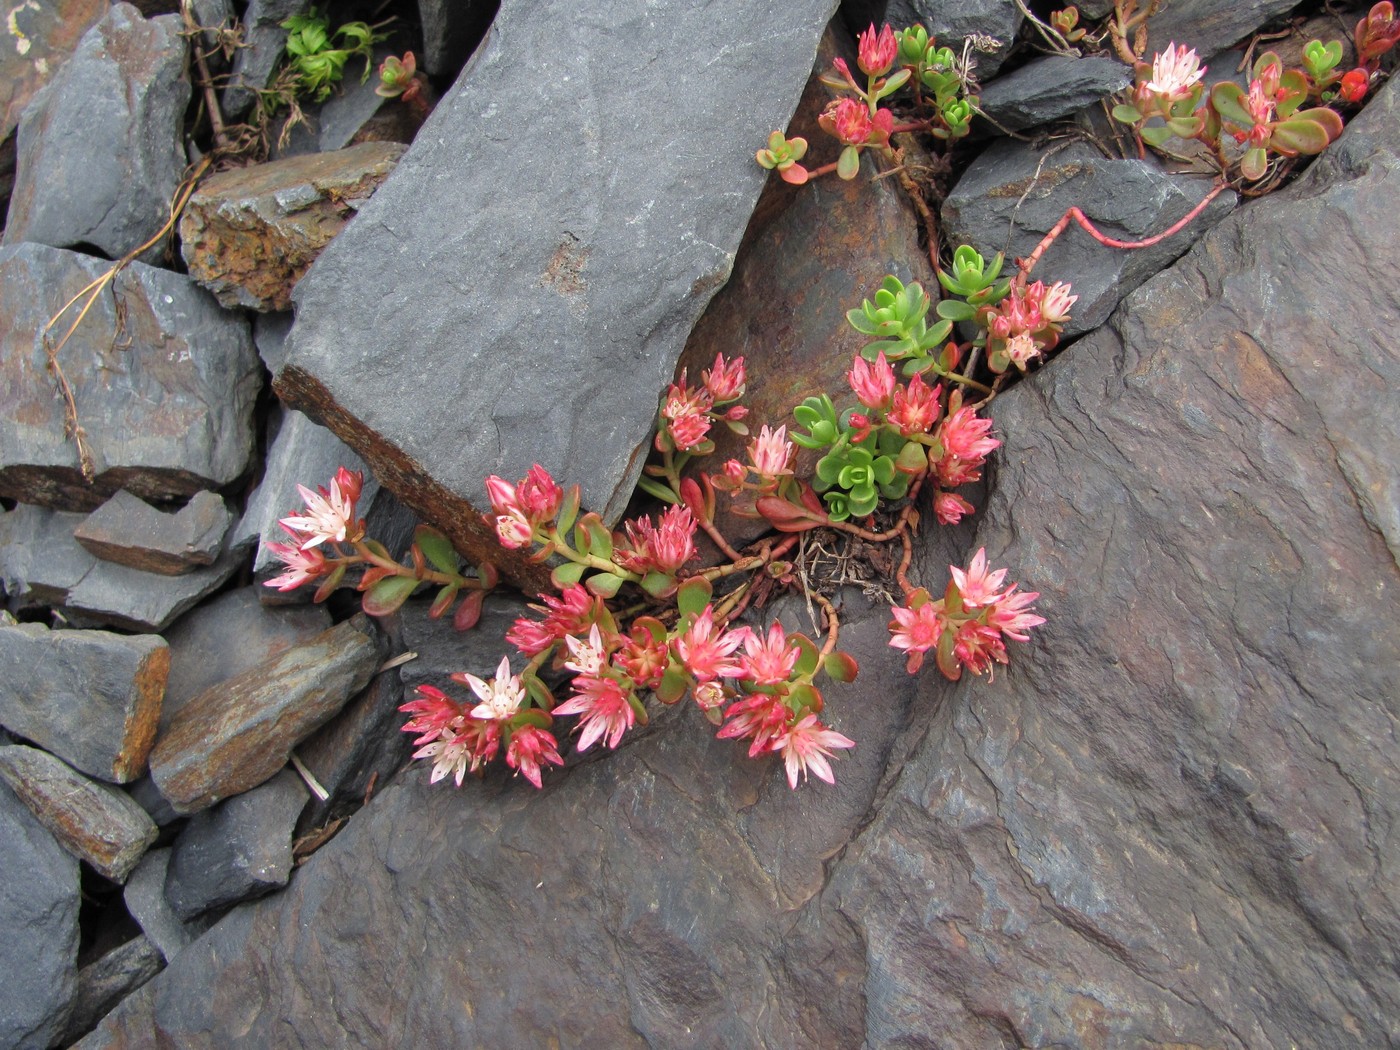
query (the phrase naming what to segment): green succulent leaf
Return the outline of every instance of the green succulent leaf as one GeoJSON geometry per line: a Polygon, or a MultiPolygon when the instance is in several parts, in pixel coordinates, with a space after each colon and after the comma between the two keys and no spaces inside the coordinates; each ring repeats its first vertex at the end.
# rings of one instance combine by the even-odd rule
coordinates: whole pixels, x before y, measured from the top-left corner
{"type": "Polygon", "coordinates": [[[418,585],[419,581],[412,577],[392,576],[377,581],[366,590],[362,603],[364,611],[370,615],[378,617],[389,615],[397,610],[407,599],[418,585]]]}
{"type": "Polygon", "coordinates": [[[414,534],[414,541],[430,563],[440,571],[449,574],[456,574],[460,563],[456,552],[449,540],[439,531],[427,525],[419,525],[414,534]]]}

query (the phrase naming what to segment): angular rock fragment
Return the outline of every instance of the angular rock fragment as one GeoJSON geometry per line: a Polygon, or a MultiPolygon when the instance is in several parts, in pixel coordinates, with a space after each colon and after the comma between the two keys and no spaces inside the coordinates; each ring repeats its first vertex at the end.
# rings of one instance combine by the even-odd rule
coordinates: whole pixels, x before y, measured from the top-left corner
{"type": "Polygon", "coordinates": [[[124,490],[118,492],[74,530],[74,538],[87,550],[100,559],[161,575],[179,575],[214,563],[222,549],[223,539],[233,519],[222,498],[209,491],[200,492],[178,513],[164,513],[124,490]]]}
{"type": "Polygon", "coordinates": [[[1128,86],[1135,80],[1131,67],[1109,56],[1076,57],[1052,55],[1035,59],[1011,73],[995,79],[980,91],[979,104],[988,121],[999,131],[1018,131],[1071,115],[1128,86]]]}
{"type": "Polygon", "coordinates": [[[1297,6],[1296,0],[1236,0],[1230,3],[1220,3],[1215,0],[1174,0],[1165,5],[1148,21],[1149,47],[1148,59],[1172,43],[1193,47],[1202,57],[1213,55],[1245,39],[1272,19],[1277,18],[1297,6]]]}
{"type": "Polygon", "coordinates": [[[269,87],[284,54],[288,33],[280,24],[291,16],[305,14],[311,6],[310,0],[250,0],[243,17],[241,45],[235,55],[230,81],[221,94],[221,108],[226,116],[236,118],[242,115],[254,105],[257,91],[269,87]]]}
{"type": "MultiPolygon", "coordinates": [[[[129,3],[117,3],[81,40],[71,58],[30,103],[19,126],[17,177],[4,234],[5,245],[31,241],[63,248],[91,244],[111,258],[120,258],[151,239],[169,219],[171,202],[188,161],[181,148],[182,127],[192,88],[183,74],[186,53],[182,19],[174,14],[147,20],[129,3]]],[[[157,262],[163,248],[156,244],[142,256],[148,262],[157,262]]]]}
{"type": "Polygon", "coordinates": [[[75,623],[111,625],[138,631],[161,631],[185,610],[222,585],[242,565],[243,559],[236,551],[224,551],[213,565],[178,576],[160,575],[98,559],[74,539],[74,531],[83,525],[84,516],[23,505],[6,514],[0,514],[0,576],[14,604],[22,608],[43,605],[62,607],[75,623]]]}
{"type": "Polygon", "coordinates": [[[151,753],[151,774],[157,786],[178,812],[192,813],[263,783],[284,766],[292,749],[332,716],[369,681],[380,659],[378,636],[365,617],[359,615],[231,679],[206,690],[186,705],[151,753]]]}
{"type": "Polygon", "coordinates": [[[122,999],[158,973],[164,965],[161,953],[147,937],[139,935],[104,954],[78,971],[76,993],[61,1045],[69,1045],[92,1029],[102,1017],[122,999]]]}
{"type": "MultiPolygon", "coordinates": [[[[261,384],[261,369],[245,320],[220,309],[214,299],[184,276],[134,262],[115,277],[111,293],[101,294],[58,355],[93,462],[94,483],[84,482],[75,443],[65,436],[64,402],[56,391],[41,333],[48,320],[72,297],[110,268],[103,260],[28,242],[0,249],[0,496],[68,510],[93,510],[121,487],[149,500],[173,500],[229,485],[249,469],[253,446],[252,410],[261,384]]],[[[70,313],[51,336],[56,344],[71,323],[70,313]]]]}
{"type": "Polygon", "coordinates": [[[332,626],[330,615],[322,604],[270,608],[260,602],[259,587],[242,587],[220,595],[190,612],[164,633],[171,650],[171,664],[160,721],[160,732],[167,732],[179,712],[200,693],[270,660],[298,644],[319,635],[332,626]]]}
{"type": "Polygon", "coordinates": [[[50,0],[44,3],[22,3],[10,6],[7,22],[8,45],[0,49],[0,140],[7,139],[19,123],[21,115],[34,95],[63,65],[81,38],[109,9],[109,0],[50,0]]]}
{"type": "MultiPolygon", "coordinates": [[[[904,28],[915,23],[922,24],[940,45],[950,47],[961,57],[965,42],[971,40],[970,55],[975,61],[974,72],[984,81],[994,76],[1006,59],[1022,23],[1023,15],[1014,0],[959,0],[955,4],[943,0],[890,0],[883,13],[883,19],[897,28],[904,28]]],[[[873,20],[878,24],[880,18],[879,3],[865,0],[855,5],[855,29],[860,30],[873,20]]]]}
{"type": "Polygon", "coordinates": [[[692,323],[728,275],[743,228],[767,174],[752,161],[753,147],[786,123],[809,73],[819,34],[835,5],[829,0],[786,3],[725,0],[702,7],[668,0],[639,12],[633,3],[608,0],[579,20],[571,3],[505,5],[472,63],[432,114],[392,177],[297,285],[297,320],[277,386],[284,399],[326,425],[360,452],[383,484],[441,529],[473,560],[495,559],[516,579],[541,581],[540,568],[502,550],[480,517],[487,474],[518,478],[537,460],[564,481],[581,483],[587,505],[614,520],[629,498],[649,443],[654,407],[692,323]],[[545,39],[557,40],[546,74],[523,57],[545,39]],[[471,163],[462,163],[461,143],[471,143],[471,163]],[[375,287],[372,310],[362,291],[375,287]]]}
{"type": "Polygon", "coordinates": [[[0,775],[17,797],[23,801],[66,850],[114,882],[123,883],[159,832],[155,824],[135,801],[115,788],[89,780],[52,755],[35,748],[20,746],[0,747],[0,775]]]}
{"type": "Polygon", "coordinates": [[[123,901],[128,911],[166,962],[170,962],[186,947],[205,933],[212,924],[210,919],[200,916],[185,922],[177,916],[165,895],[165,885],[173,849],[166,847],[148,852],[129,878],[123,892],[123,901]]]}
{"type": "Polygon", "coordinates": [[[480,38],[496,11],[498,5],[487,0],[416,0],[423,33],[423,50],[419,60],[423,70],[431,76],[455,76],[469,57],[470,49],[480,38]]]}
{"type": "Polygon", "coordinates": [[[191,276],[227,307],[246,307],[261,311],[284,311],[290,308],[292,289],[318,255],[372,195],[394,167],[406,148],[402,144],[373,142],[331,152],[300,156],[222,172],[205,180],[191,198],[180,220],[181,251],[191,276]]]}
{"type": "Polygon", "coordinates": [[[397,673],[387,672],[376,676],[362,692],[351,699],[344,709],[297,748],[296,755],[330,797],[324,800],[314,798],[305,819],[314,824],[346,803],[356,803],[363,799],[369,787],[381,788],[408,760],[412,751],[412,737],[401,732],[406,716],[398,710],[404,699],[404,691],[397,673]]]}
{"type": "MultiPolygon", "coordinates": [[[[1106,236],[1120,240],[1139,240],[1160,233],[1187,214],[1212,189],[1208,178],[1168,174],[1155,159],[1109,160],[1091,146],[1079,142],[1049,153],[1019,141],[1001,140],[989,147],[958,181],[941,210],[945,242],[951,245],[969,243],[989,258],[998,251],[1006,251],[1008,274],[1014,270],[1014,259],[1027,256],[1071,206],[1078,206],[1106,236]]],[[[1042,257],[1032,276],[1045,282],[1068,281],[1079,298],[1064,332],[1073,336],[1101,325],[1121,298],[1180,254],[1234,206],[1236,195],[1228,189],[1185,229],[1151,247],[1124,251],[1101,245],[1072,224],[1042,257]]]]}
{"type": "Polygon", "coordinates": [[[298,816],[308,797],[307,788],[292,770],[284,770],[265,784],[193,817],[172,847],[164,888],[165,896],[179,920],[186,922],[208,911],[259,896],[287,884],[292,868],[292,835],[298,816]]]}
{"type": "Polygon", "coordinates": [[[76,768],[99,779],[119,783],[130,782],[143,772],[155,735],[169,664],[169,647],[156,635],[129,636],[94,630],[51,630],[41,624],[0,624],[0,724],[58,756],[76,768]]]}
{"type": "Polygon", "coordinates": [[[77,991],[78,916],[80,899],[78,862],[66,852],[8,788],[0,784],[0,975],[0,1045],[21,1050],[48,1050],[63,1032],[77,991]]]}

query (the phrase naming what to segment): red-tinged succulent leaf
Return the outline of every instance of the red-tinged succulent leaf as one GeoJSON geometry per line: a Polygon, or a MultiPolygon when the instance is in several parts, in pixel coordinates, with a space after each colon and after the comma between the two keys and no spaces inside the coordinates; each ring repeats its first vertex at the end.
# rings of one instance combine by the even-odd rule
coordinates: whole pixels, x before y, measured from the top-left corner
{"type": "Polygon", "coordinates": [[[951,616],[958,616],[966,612],[961,593],[955,581],[950,580],[945,589],[943,600],[946,613],[951,616]]]}
{"type": "Polygon", "coordinates": [[[800,718],[804,712],[820,713],[824,705],[823,699],[819,689],[808,683],[803,683],[794,687],[789,693],[788,704],[795,709],[800,718]]]}
{"type": "Polygon", "coordinates": [[[1247,130],[1254,126],[1254,120],[1245,105],[1245,92],[1236,83],[1223,81],[1212,86],[1210,94],[1210,103],[1223,120],[1247,130]]]}
{"type": "Polygon", "coordinates": [[[638,697],[634,691],[629,690],[626,694],[626,700],[636,716],[637,724],[642,725],[648,724],[649,718],[642,700],[638,697]]]}
{"type": "Polygon", "coordinates": [[[451,606],[459,590],[456,585],[448,585],[441,588],[438,594],[430,607],[428,615],[433,619],[441,618],[451,606]]]}
{"type": "Polygon", "coordinates": [[[580,519],[579,526],[585,530],[587,537],[587,551],[600,558],[609,559],[613,551],[613,540],[611,532],[596,513],[590,512],[580,519]]]}
{"type": "Polygon", "coordinates": [[[642,589],[652,596],[658,598],[663,598],[675,590],[676,582],[674,577],[660,572],[653,571],[646,574],[641,582],[642,589]]]}
{"type": "Polygon", "coordinates": [[[318,603],[326,600],[340,584],[346,574],[347,566],[342,563],[335,568],[330,574],[318,587],[313,596],[313,601],[318,603]]]}
{"type": "Polygon", "coordinates": [[[1138,109],[1129,105],[1120,104],[1113,107],[1112,112],[1112,117],[1122,123],[1130,125],[1137,124],[1143,119],[1142,114],[1138,109]]]}
{"type": "Polygon", "coordinates": [[[459,631],[465,631],[474,627],[480,619],[486,592],[481,590],[468,590],[463,597],[453,616],[453,627],[459,631]]]}
{"type": "Polygon", "coordinates": [[[423,580],[427,572],[427,560],[420,547],[415,543],[411,544],[409,553],[414,572],[415,579],[423,580]]]}
{"type": "Polygon", "coordinates": [[[551,575],[551,580],[555,588],[561,591],[574,584],[578,583],[586,569],[584,565],[572,562],[568,562],[555,567],[551,575]]]}
{"type": "Polygon", "coordinates": [[[442,533],[428,525],[419,525],[414,534],[414,544],[434,567],[440,571],[449,574],[455,574],[458,569],[459,559],[449,540],[442,533]]]}
{"type": "Polygon", "coordinates": [[[531,700],[539,707],[547,711],[552,710],[555,705],[555,699],[550,689],[534,674],[522,675],[522,684],[531,700]]]}
{"type": "Polygon", "coordinates": [[[858,662],[849,654],[842,651],[834,651],[827,656],[823,665],[826,674],[835,681],[846,683],[854,682],[858,673],[858,662]]]}
{"type": "Polygon", "coordinates": [[[809,173],[807,169],[799,164],[794,163],[779,169],[779,176],[786,182],[793,185],[804,185],[809,179],[809,173]]]}
{"type": "Polygon", "coordinates": [[[362,602],[363,609],[367,614],[378,617],[388,615],[396,611],[407,599],[420,582],[412,577],[394,576],[377,581],[365,592],[362,602]]]}
{"type": "Polygon", "coordinates": [[[960,680],[962,668],[954,653],[954,648],[956,637],[955,632],[945,629],[940,637],[935,655],[936,663],[941,673],[950,680],[955,681],[960,680]]]}
{"type": "Polygon", "coordinates": [[[817,528],[829,524],[830,520],[823,509],[818,516],[808,508],[794,504],[787,500],[776,496],[765,496],[756,500],[756,509],[773,527],[783,532],[799,532],[817,528]]]}
{"type": "Polygon", "coordinates": [[[685,505],[697,519],[703,519],[708,520],[706,502],[700,486],[694,478],[686,477],[681,481],[679,493],[685,505]]]}
{"type": "Polygon", "coordinates": [[[1166,125],[1156,125],[1140,128],[1139,135],[1148,146],[1161,147],[1172,137],[1173,133],[1170,127],[1166,125]]]}
{"type": "Polygon", "coordinates": [[[798,648],[799,653],[795,666],[795,673],[800,676],[810,675],[816,670],[820,655],[819,649],[813,641],[804,634],[796,633],[788,636],[789,642],[798,648]]]}
{"type": "Polygon", "coordinates": [[[658,699],[667,704],[674,704],[684,697],[690,684],[689,677],[677,664],[672,663],[663,675],[662,679],[655,691],[658,699]]]}
{"type": "Polygon", "coordinates": [[[530,725],[542,729],[547,729],[551,726],[553,721],[552,717],[547,711],[540,708],[529,708],[519,712],[511,720],[511,728],[517,728],[523,725],[530,725]]]}
{"type": "Polygon", "coordinates": [[[844,180],[853,180],[859,172],[860,162],[859,153],[856,147],[847,145],[839,156],[836,170],[838,177],[844,180]]]}
{"type": "Polygon", "coordinates": [[[370,539],[364,539],[364,544],[375,556],[387,560],[394,560],[383,544],[376,540],[370,539]]]}
{"type": "Polygon", "coordinates": [[[1273,125],[1270,146],[1286,156],[1319,153],[1342,133],[1343,127],[1342,118],[1334,111],[1325,107],[1309,109],[1298,113],[1291,119],[1273,125]]]}
{"type": "Polygon", "coordinates": [[[713,592],[712,586],[709,580],[701,576],[693,576],[680,585],[676,594],[676,602],[682,618],[700,615],[709,603],[713,592]]]}
{"type": "Polygon", "coordinates": [[[658,642],[666,638],[668,633],[666,627],[660,620],[650,616],[641,616],[634,619],[629,633],[634,640],[642,644],[649,640],[653,642],[658,642]]]}
{"type": "Polygon", "coordinates": [[[493,589],[500,583],[500,573],[493,563],[484,562],[475,567],[483,590],[493,589]]]}
{"type": "Polygon", "coordinates": [[[1248,149],[1240,161],[1240,168],[1242,176],[1247,179],[1256,180],[1263,178],[1267,171],[1268,161],[1266,150],[1262,147],[1248,149]]]}
{"type": "Polygon", "coordinates": [[[624,578],[612,573],[600,572],[588,578],[585,585],[590,593],[606,599],[614,596],[625,581],[624,578]]]}
{"type": "Polygon", "coordinates": [[[377,566],[373,566],[364,571],[357,586],[357,590],[366,591],[373,585],[381,580],[395,576],[392,570],[377,566]]]}
{"type": "Polygon", "coordinates": [[[557,531],[564,535],[572,527],[579,513],[581,497],[581,490],[579,485],[573,485],[566,492],[561,503],[557,519],[557,531]]]}

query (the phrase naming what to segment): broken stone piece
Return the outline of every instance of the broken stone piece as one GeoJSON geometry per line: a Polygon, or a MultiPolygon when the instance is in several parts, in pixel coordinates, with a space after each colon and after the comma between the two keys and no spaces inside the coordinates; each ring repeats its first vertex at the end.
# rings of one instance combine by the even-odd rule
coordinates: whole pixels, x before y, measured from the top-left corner
{"type": "Polygon", "coordinates": [[[399,143],[371,142],[328,153],[309,154],[223,172],[206,179],[191,198],[180,221],[181,250],[191,276],[227,307],[246,307],[261,311],[284,311],[290,308],[292,290],[313,261],[390,173],[407,148],[399,143]]]}
{"type": "Polygon", "coordinates": [[[88,779],[54,756],[36,748],[15,745],[0,748],[0,775],[64,848],[114,882],[123,883],[159,832],[155,824],[135,801],[117,789],[88,779]]]}
{"type": "Polygon", "coordinates": [[[1110,56],[1073,57],[1060,54],[1034,59],[1011,73],[997,78],[980,91],[979,105],[987,120],[999,131],[1017,131],[1068,116],[1131,84],[1134,78],[1132,68],[1110,56]]]}
{"type": "Polygon", "coordinates": [[[43,2],[9,4],[7,28],[10,39],[7,46],[0,48],[0,140],[7,139],[18,125],[22,113],[35,94],[65,63],[81,38],[109,9],[109,0],[49,0],[43,2]]]}
{"type": "Polygon", "coordinates": [[[177,513],[164,513],[124,490],[118,492],[74,530],[74,538],[95,556],[103,560],[162,575],[179,575],[214,563],[221,549],[223,539],[232,521],[232,516],[221,497],[212,492],[202,491],[177,513]]]}
{"type": "Polygon", "coordinates": [[[156,635],[122,635],[100,630],[51,630],[40,623],[0,624],[0,724],[56,755],[83,772],[108,782],[127,783],[142,774],[155,736],[169,664],[169,647],[156,635]]]}
{"type": "Polygon", "coordinates": [[[78,971],[76,993],[61,1046],[68,1046],[92,1029],[101,1018],[123,998],[155,976],[163,968],[163,957],[149,938],[139,935],[104,954],[78,971]]]}
{"type": "Polygon", "coordinates": [[[178,812],[192,813],[265,782],[286,764],[292,749],[337,712],[349,697],[366,686],[381,657],[375,628],[361,614],[262,664],[204,691],[185,706],[151,753],[151,772],[156,785],[178,812]]]}
{"type": "Polygon", "coordinates": [[[196,918],[186,922],[178,918],[165,895],[165,887],[172,849],[167,847],[149,851],[128,879],[123,892],[123,900],[128,912],[155,946],[166,962],[173,960],[182,950],[205,933],[211,924],[208,918],[196,918]]]}

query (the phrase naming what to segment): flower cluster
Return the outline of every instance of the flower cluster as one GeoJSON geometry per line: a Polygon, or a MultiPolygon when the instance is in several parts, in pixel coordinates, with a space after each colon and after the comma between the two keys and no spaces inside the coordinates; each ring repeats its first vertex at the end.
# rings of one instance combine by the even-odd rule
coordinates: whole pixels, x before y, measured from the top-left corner
{"type": "Polygon", "coordinates": [[[988,365],[995,372],[1002,372],[1012,365],[1024,373],[1028,363],[1046,354],[1058,344],[1060,332],[1078,295],[1070,294],[1070,284],[1060,281],[1048,287],[1041,280],[1027,284],[1023,273],[1011,281],[1008,293],[998,304],[983,306],[977,320],[987,333],[985,343],[988,354],[988,365]]]}
{"type": "Polygon", "coordinates": [[[660,423],[654,442],[658,452],[674,451],[703,454],[712,450],[713,444],[707,437],[713,421],[723,421],[738,433],[747,433],[742,421],[748,413],[745,407],[734,403],[743,395],[746,384],[745,364],[742,357],[727,362],[720,353],[711,369],[703,372],[701,386],[688,386],[684,370],[678,382],[671,385],[663,400],[660,423]],[[719,412],[726,405],[731,407],[719,412]]]}
{"type": "Polygon", "coordinates": [[[1019,585],[1003,586],[1006,569],[989,571],[984,549],[979,549],[966,570],[950,565],[951,579],[942,598],[935,600],[923,587],[914,591],[903,606],[895,606],[890,624],[891,646],[907,653],[907,669],[912,674],[920,668],[926,652],[933,650],[939,670],[949,679],[958,679],[965,668],[979,675],[989,670],[994,663],[1007,663],[1005,639],[1027,642],[1029,629],[1046,621],[1030,609],[1039,592],[1019,592],[1019,585]]]}

